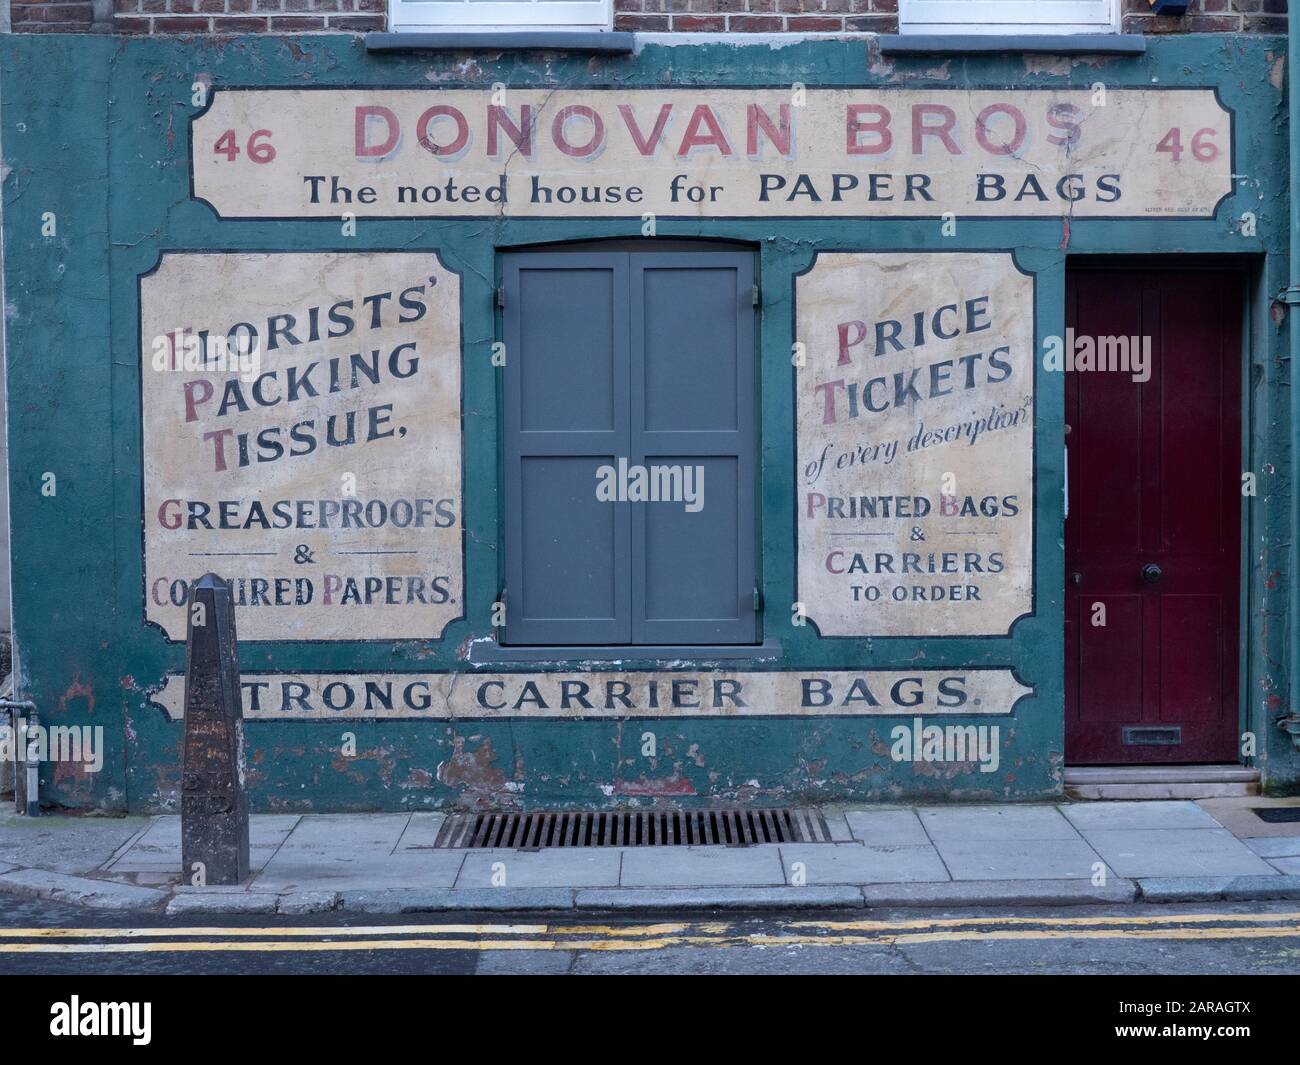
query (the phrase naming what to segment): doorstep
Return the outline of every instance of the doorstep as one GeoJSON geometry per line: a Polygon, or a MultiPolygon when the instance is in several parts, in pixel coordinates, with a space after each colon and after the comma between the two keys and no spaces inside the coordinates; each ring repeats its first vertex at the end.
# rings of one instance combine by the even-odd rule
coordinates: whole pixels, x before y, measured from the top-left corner
{"type": "Polygon", "coordinates": [[[1064,789],[1067,798],[1078,801],[1101,800],[1119,800],[1204,799],[1254,796],[1260,794],[1260,773],[1258,769],[1233,765],[1179,766],[1151,766],[1066,767],[1064,771],[1064,789]]]}

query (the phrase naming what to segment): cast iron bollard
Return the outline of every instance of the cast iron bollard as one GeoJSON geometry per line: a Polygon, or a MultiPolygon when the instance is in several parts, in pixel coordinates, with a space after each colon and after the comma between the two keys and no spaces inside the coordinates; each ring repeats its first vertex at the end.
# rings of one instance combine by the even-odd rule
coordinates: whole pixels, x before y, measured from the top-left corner
{"type": "Polygon", "coordinates": [[[192,586],[188,605],[187,668],[185,696],[182,807],[182,872],[184,883],[196,885],[232,885],[244,882],[249,874],[249,829],[247,800],[244,788],[244,757],[241,695],[234,613],[229,584],[213,574],[205,574],[192,586]]]}

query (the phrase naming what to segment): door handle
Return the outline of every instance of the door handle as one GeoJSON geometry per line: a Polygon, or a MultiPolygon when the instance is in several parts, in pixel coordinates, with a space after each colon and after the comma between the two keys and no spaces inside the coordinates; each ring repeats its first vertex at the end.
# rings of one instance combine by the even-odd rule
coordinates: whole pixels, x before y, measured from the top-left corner
{"type": "Polygon", "coordinates": [[[1161,568],[1157,565],[1153,563],[1149,563],[1142,567],[1141,573],[1141,577],[1144,582],[1150,585],[1155,585],[1160,581],[1163,575],[1161,568]]]}
{"type": "Polygon", "coordinates": [[[1083,575],[1079,572],[1072,572],[1070,576],[1071,583],[1078,585],[1082,583],[1083,575]]]}

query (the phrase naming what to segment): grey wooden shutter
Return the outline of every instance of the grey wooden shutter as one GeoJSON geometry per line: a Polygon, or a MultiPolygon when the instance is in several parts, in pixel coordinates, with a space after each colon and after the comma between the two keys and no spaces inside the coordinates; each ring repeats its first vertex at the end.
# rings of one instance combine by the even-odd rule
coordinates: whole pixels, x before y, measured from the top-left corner
{"type": "Polygon", "coordinates": [[[736,252],[632,253],[631,258],[632,407],[630,463],[700,468],[703,472],[703,507],[693,513],[672,502],[638,503],[632,512],[632,642],[653,644],[750,643],[757,641],[755,602],[755,425],[752,255],[736,252]]]}
{"type": "Polygon", "coordinates": [[[741,252],[571,251],[515,254],[504,257],[505,436],[507,643],[541,645],[754,643],[758,639],[754,590],[756,449],[752,256],[741,252]],[[597,469],[624,456],[629,464],[703,468],[703,508],[689,513],[682,502],[610,503],[596,499],[597,469]]]}
{"type": "Polygon", "coordinates": [[[510,644],[615,644],[631,642],[629,508],[596,499],[597,468],[627,454],[629,442],[627,255],[616,253],[541,253],[509,256],[504,261],[503,337],[505,342],[506,630],[510,644]]]}

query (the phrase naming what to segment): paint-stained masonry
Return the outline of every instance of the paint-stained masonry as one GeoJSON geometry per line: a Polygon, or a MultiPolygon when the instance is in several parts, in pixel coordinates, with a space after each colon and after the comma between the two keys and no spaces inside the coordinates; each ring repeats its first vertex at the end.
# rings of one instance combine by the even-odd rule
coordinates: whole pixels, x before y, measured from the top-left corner
{"type": "Polygon", "coordinates": [[[1189,254],[1229,256],[1246,265],[1252,289],[1245,449],[1261,487],[1242,504],[1246,538],[1243,728],[1260,736],[1259,764],[1271,789],[1295,787],[1300,758],[1276,719],[1286,712],[1287,368],[1271,295],[1284,288],[1287,217],[1281,38],[1210,35],[1152,41],[1145,57],[885,59],[861,42],[647,45],[631,57],[368,55],[355,40],[11,38],[1,42],[15,629],[20,689],[57,723],[104,724],[110,752],[99,775],[53,766],[43,794],[66,807],[173,809],[179,782],[183,610],[175,581],[215,568],[236,577],[254,809],[418,809],[452,805],[605,806],[644,801],[760,803],[903,797],[1036,798],[1060,793],[1062,765],[1063,381],[1037,358],[1045,338],[1063,333],[1066,255],[1189,254]],[[512,661],[495,650],[493,608],[502,587],[497,257],[520,245],[640,237],[652,212],[658,237],[740,241],[757,250],[760,281],[760,646],[745,656],[512,661]],[[997,766],[891,760],[891,728],[923,721],[999,724],[997,766]],[[258,374],[206,375],[183,362],[186,336],[255,332],[263,344],[258,374]],[[846,547],[839,525],[859,503],[851,470],[875,464],[891,506],[870,552],[846,547]],[[600,186],[601,200],[562,200],[560,186],[600,186]],[[858,306],[857,285],[880,291],[879,315],[858,306]],[[509,87],[501,111],[485,106],[494,83],[509,87]],[[892,344],[866,331],[892,317],[892,344]],[[799,82],[808,95],[794,105],[780,87],[799,82]]]}

